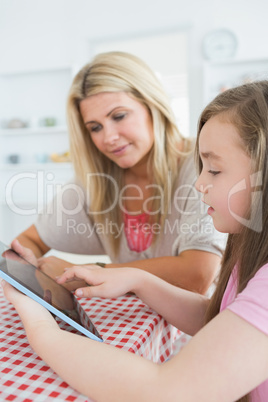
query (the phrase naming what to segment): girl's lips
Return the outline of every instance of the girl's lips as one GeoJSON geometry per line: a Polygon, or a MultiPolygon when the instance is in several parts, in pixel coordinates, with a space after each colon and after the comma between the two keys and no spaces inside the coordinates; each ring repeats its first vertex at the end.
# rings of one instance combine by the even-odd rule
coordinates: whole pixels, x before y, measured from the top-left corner
{"type": "Polygon", "coordinates": [[[210,215],[215,211],[212,207],[209,207],[207,213],[210,215]]]}
{"type": "Polygon", "coordinates": [[[202,198],[202,202],[204,202],[208,207],[207,213],[210,215],[215,211],[213,207],[212,209],[211,205],[210,207],[209,204],[204,201],[204,198],[202,198]]]}

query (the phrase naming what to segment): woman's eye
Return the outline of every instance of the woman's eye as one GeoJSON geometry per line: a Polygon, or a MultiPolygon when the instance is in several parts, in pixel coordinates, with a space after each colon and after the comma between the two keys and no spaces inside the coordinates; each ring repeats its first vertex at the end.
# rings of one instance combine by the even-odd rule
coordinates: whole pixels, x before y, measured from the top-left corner
{"type": "Polygon", "coordinates": [[[120,114],[113,116],[113,118],[115,121],[119,121],[123,119],[126,115],[127,114],[120,114]]]}
{"type": "Polygon", "coordinates": [[[99,132],[101,130],[101,126],[99,125],[94,126],[90,127],[90,132],[99,132]]]}
{"type": "Polygon", "coordinates": [[[219,174],[221,172],[219,171],[209,170],[208,172],[213,175],[215,176],[219,174]]]}

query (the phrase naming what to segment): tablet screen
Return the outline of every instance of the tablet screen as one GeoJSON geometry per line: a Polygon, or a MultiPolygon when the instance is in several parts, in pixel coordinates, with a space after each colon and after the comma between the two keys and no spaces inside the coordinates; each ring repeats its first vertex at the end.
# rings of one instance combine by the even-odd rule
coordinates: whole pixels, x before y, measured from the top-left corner
{"type": "MultiPolygon", "coordinates": [[[[44,301],[54,308],[53,310],[49,309],[52,312],[64,319],[63,315],[72,320],[80,326],[86,328],[89,332],[102,339],[98,333],[98,332],[83,309],[79,304],[73,294],[63,286],[59,284],[34,266],[21,257],[15,252],[0,242],[0,270],[23,287],[17,287],[15,283],[11,283],[31,297],[31,295],[23,290],[28,290],[37,296],[37,301],[44,301]],[[57,314],[57,311],[62,314],[57,314]]],[[[70,324],[69,320],[65,321],[70,324]]],[[[75,328],[80,330],[76,325],[75,328]]],[[[45,304],[41,303],[47,307],[45,304]]]]}

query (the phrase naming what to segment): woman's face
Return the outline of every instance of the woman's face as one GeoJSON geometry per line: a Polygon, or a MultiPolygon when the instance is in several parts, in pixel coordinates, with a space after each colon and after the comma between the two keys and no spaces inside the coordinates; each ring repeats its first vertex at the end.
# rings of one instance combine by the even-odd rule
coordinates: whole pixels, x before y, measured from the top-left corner
{"type": "Polygon", "coordinates": [[[148,154],[152,147],[154,142],[154,135],[151,115],[145,106],[124,92],[105,92],[85,98],[80,104],[80,110],[82,118],[95,146],[106,156],[122,168],[127,169],[147,162],[148,154]]]}

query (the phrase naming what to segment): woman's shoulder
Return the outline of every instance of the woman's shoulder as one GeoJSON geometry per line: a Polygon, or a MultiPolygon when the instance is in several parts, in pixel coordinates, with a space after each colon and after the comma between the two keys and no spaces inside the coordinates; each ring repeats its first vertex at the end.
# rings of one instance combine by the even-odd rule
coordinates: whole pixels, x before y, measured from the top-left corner
{"type": "Polygon", "coordinates": [[[59,202],[59,201],[64,204],[66,208],[70,208],[77,204],[85,206],[88,202],[89,198],[87,192],[86,192],[84,187],[80,180],[76,177],[73,177],[63,184],[62,185],[58,185],[57,189],[57,193],[55,194],[54,201],[59,202]]]}
{"type": "Polygon", "coordinates": [[[189,178],[192,183],[192,181],[197,179],[197,167],[195,161],[194,145],[192,148],[188,148],[188,151],[183,153],[180,157],[178,167],[178,181],[181,182],[188,181],[189,178]]]}

